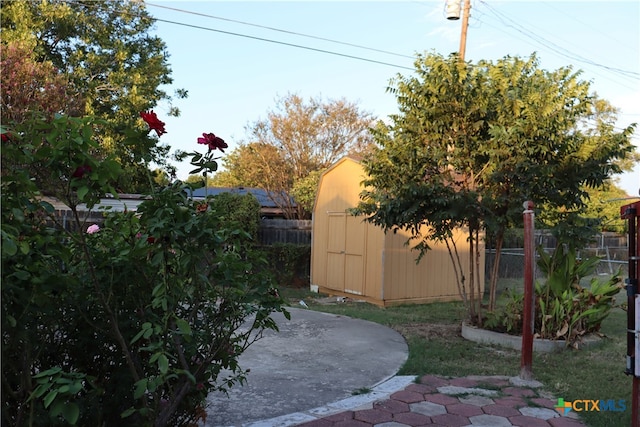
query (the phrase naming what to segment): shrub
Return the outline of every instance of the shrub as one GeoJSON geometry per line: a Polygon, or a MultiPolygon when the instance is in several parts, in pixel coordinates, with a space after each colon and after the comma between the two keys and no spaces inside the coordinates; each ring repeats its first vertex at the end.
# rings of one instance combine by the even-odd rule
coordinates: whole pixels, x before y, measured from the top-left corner
{"type": "MultiPolygon", "coordinates": [[[[605,281],[592,277],[587,287],[582,287],[581,282],[584,278],[593,274],[600,260],[596,257],[578,260],[575,249],[558,244],[552,255],[546,254],[542,248],[538,248],[539,257],[538,265],[547,278],[543,283],[535,283],[535,303],[534,336],[538,338],[556,340],[565,340],[567,344],[577,348],[582,336],[589,333],[598,332],[602,323],[615,305],[615,296],[622,288],[620,270],[605,281]]],[[[523,295],[509,292],[505,296],[506,301],[495,311],[489,313],[485,323],[485,328],[518,335],[522,333],[523,305],[523,295]]]]}
{"type": "Polygon", "coordinates": [[[309,270],[311,255],[311,246],[287,243],[276,243],[271,245],[262,247],[266,257],[270,260],[270,269],[278,284],[282,286],[300,287],[309,285],[309,270]]]}
{"type": "Polygon", "coordinates": [[[260,224],[260,204],[254,195],[248,193],[244,195],[231,193],[220,193],[212,198],[209,203],[218,213],[220,219],[226,224],[234,228],[240,229],[246,232],[256,243],[258,239],[258,231],[260,224]]]}
{"type": "MultiPolygon", "coordinates": [[[[108,190],[113,170],[108,159],[98,162],[90,156],[95,144],[91,120],[59,118],[50,123],[36,118],[29,127],[13,130],[14,144],[2,153],[13,167],[3,171],[2,190],[2,425],[55,425],[59,424],[143,426],[192,425],[207,416],[203,406],[208,392],[226,389],[244,381],[246,372],[238,365],[238,356],[267,329],[278,329],[270,314],[279,310],[289,317],[268,273],[265,258],[254,250],[252,237],[239,222],[226,220],[228,208],[210,199],[196,203],[188,197],[188,185],[177,182],[153,193],[135,212],[106,212],[103,225],[83,226],[77,207],[82,201],[90,207],[108,190]],[[56,195],[68,204],[75,216],[78,233],[51,226],[53,206],[41,201],[37,183],[18,165],[45,163],[49,184],[58,182],[56,195]]],[[[192,153],[192,163],[203,171],[215,167],[214,150],[225,142],[209,133],[209,151],[205,154],[192,153]]],[[[149,126],[164,133],[164,124],[154,116],[149,126]]]]}

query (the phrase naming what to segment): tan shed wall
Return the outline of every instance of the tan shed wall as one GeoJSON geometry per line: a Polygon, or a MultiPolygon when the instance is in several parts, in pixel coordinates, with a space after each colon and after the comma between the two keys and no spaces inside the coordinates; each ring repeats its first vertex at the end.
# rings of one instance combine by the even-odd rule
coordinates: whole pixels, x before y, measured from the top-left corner
{"type": "Polygon", "coordinates": [[[367,236],[367,244],[366,249],[367,253],[366,268],[366,284],[367,295],[382,301],[384,300],[383,278],[384,268],[383,264],[385,236],[381,229],[372,224],[364,222],[367,236]]]}
{"type": "MultiPolygon", "coordinates": [[[[387,304],[393,301],[404,301],[408,299],[416,299],[422,301],[449,300],[460,300],[454,269],[445,244],[432,243],[430,251],[425,254],[418,264],[415,263],[419,253],[405,244],[410,234],[399,230],[396,234],[387,232],[384,255],[384,299],[387,304]]],[[[465,251],[467,247],[465,231],[459,230],[454,234],[460,253],[461,262],[465,269],[466,283],[469,284],[469,254],[465,251]]],[[[480,282],[484,291],[484,248],[482,248],[480,263],[480,282]]]]}
{"type": "MultiPolygon", "coordinates": [[[[354,159],[344,158],[323,174],[320,182],[313,215],[311,271],[311,283],[318,286],[322,292],[338,295],[349,296],[381,305],[389,305],[403,303],[455,300],[459,299],[453,268],[445,245],[434,244],[431,251],[426,254],[418,265],[415,261],[418,254],[405,245],[408,235],[403,232],[385,234],[381,228],[363,221],[362,217],[354,217],[346,212],[358,204],[364,173],[362,166],[354,159]]],[[[461,250],[466,248],[466,235],[460,231],[458,238],[461,250]]],[[[482,250],[480,281],[484,284],[484,250],[482,250]]],[[[468,266],[468,254],[461,253],[463,265],[468,266]]]]}

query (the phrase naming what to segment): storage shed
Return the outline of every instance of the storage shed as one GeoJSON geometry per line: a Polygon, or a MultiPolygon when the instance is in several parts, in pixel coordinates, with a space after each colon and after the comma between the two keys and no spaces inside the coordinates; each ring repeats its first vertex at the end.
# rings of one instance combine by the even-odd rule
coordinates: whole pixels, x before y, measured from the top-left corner
{"type": "MultiPolygon", "coordinates": [[[[311,285],[323,293],[360,299],[382,306],[413,303],[460,300],[454,270],[445,244],[433,243],[429,252],[416,264],[418,252],[405,245],[409,235],[402,231],[385,233],[382,228],[367,222],[363,218],[351,215],[348,210],[357,206],[365,174],[362,165],[354,158],[344,157],[321,175],[313,216],[311,275],[311,285]]],[[[455,235],[463,266],[469,266],[467,234],[462,230],[455,235]]],[[[484,284],[484,248],[481,241],[481,260],[480,283],[484,284]]],[[[467,270],[465,276],[470,277],[467,270]]]]}

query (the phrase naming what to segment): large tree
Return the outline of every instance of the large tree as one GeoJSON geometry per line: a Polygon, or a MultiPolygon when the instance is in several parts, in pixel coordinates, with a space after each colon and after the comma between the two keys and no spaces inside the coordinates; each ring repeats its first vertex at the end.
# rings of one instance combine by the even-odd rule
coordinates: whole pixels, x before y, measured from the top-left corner
{"type": "Polygon", "coordinates": [[[498,254],[491,274],[490,303],[493,308],[500,250],[505,229],[521,221],[523,201],[532,200],[538,205],[578,213],[584,208],[585,186],[597,187],[621,170],[620,164],[633,150],[630,138],[633,126],[617,133],[608,117],[596,114],[600,101],[589,92],[590,86],[568,67],[549,72],[541,69],[535,56],[525,59],[507,57],[496,62],[484,61],[474,64],[462,62],[458,56],[419,55],[415,63],[416,73],[411,76],[397,76],[389,90],[396,94],[400,111],[391,117],[391,125],[379,124],[374,135],[379,148],[363,163],[370,178],[359,211],[367,215],[368,220],[389,229],[398,227],[412,231],[422,253],[427,250],[429,239],[443,240],[450,245],[452,257],[460,271],[460,289],[466,302],[465,271],[469,271],[469,313],[472,321],[482,323],[480,284],[477,280],[479,269],[478,244],[482,230],[493,236],[498,254]],[[468,269],[460,265],[451,231],[456,227],[466,227],[472,258],[468,269]]]}
{"type": "Polygon", "coordinates": [[[81,96],[68,80],[65,75],[58,73],[50,61],[43,62],[35,60],[32,49],[25,43],[13,42],[2,45],[0,52],[0,64],[2,71],[0,75],[1,88],[0,97],[0,119],[4,125],[11,123],[15,125],[23,123],[37,113],[50,121],[56,113],[64,113],[72,115],[77,115],[82,106],[81,96]]]}
{"type": "MultiPolygon", "coordinates": [[[[319,98],[311,98],[306,101],[296,94],[290,94],[277,100],[276,108],[268,113],[266,119],[257,121],[247,126],[248,139],[222,161],[226,170],[218,173],[215,180],[220,185],[238,185],[260,187],[269,191],[274,197],[274,202],[292,214],[290,198],[281,196],[291,193],[294,187],[301,191],[305,188],[314,193],[306,196],[305,200],[312,199],[315,194],[315,187],[299,182],[306,180],[312,172],[322,171],[345,155],[360,155],[368,150],[372,141],[369,129],[373,119],[370,114],[363,111],[355,104],[342,99],[324,101],[319,98]]],[[[301,217],[310,214],[308,202],[305,206],[298,204],[296,215],[301,217]]]]}
{"type": "MultiPolygon", "coordinates": [[[[159,102],[172,100],[161,86],[172,83],[165,44],[161,39],[150,34],[154,21],[146,11],[143,2],[122,0],[105,2],[52,0],[48,1],[3,1],[2,6],[2,49],[16,42],[30,50],[34,61],[51,64],[57,73],[64,74],[73,88],[82,95],[82,101],[74,113],[92,115],[108,121],[109,127],[99,136],[104,154],[115,154],[126,172],[118,186],[121,191],[139,191],[147,184],[146,172],[149,161],[164,165],[168,149],[152,137],[139,139],[136,144],[126,144],[123,129],[145,127],[138,113],[155,108],[159,102]]],[[[177,110],[170,106],[168,114],[178,114],[177,110]]],[[[187,95],[181,90],[179,96],[187,95]]]]}
{"type": "Polygon", "coordinates": [[[587,190],[589,194],[589,199],[587,203],[586,214],[587,217],[596,218],[600,220],[599,230],[605,232],[625,233],[626,229],[626,221],[620,218],[620,203],[627,204],[623,201],[629,197],[625,191],[613,183],[607,183],[600,187],[587,190]]]}

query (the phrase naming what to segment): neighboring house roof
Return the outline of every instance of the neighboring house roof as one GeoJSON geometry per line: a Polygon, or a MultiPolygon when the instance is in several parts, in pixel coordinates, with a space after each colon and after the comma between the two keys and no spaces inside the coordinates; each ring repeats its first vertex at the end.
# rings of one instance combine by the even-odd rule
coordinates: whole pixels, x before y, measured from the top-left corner
{"type": "Polygon", "coordinates": [[[236,187],[210,187],[206,188],[200,188],[193,191],[192,197],[197,198],[203,198],[207,195],[214,196],[224,193],[229,193],[242,195],[251,194],[256,198],[262,207],[269,208],[278,208],[277,204],[272,199],[276,197],[269,197],[271,193],[266,190],[258,188],[236,187]]]}
{"type": "MultiPolygon", "coordinates": [[[[202,188],[193,191],[191,195],[194,199],[204,199],[206,195],[215,196],[224,193],[230,193],[242,195],[251,194],[256,198],[261,207],[262,214],[269,216],[278,216],[282,215],[282,210],[272,199],[269,192],[265,189],[238,187],[234,188],[222,187],[210,187],[206,189],[202,188]]],[[[110,197],[102,198],[99,203],[92,208],[92,211],[98,211],[105,208],[109,208],[113,211],[123,211],[125,210],[136,211],[138,206],[146,199],[151,196],[136,194],[118,194],[118,198],[110,197]]],[[[67,210],[68,208],[64,203],[52,197],[43,197],[43,200],[52,204],[56,210],[67,210]]],[[[88,211],[87,207],[83,204],[77,206],[78,211],[88,211]]],[[[296,207],[295,201],[291,198],[291,206],[296,207]]],[[[283,194],[285,198],[290,196],[283,194]]]]}
{"type": "MultiPolygon", "coordinates": [[[[276,217],[284,215],[283,209],[273,200],[277,199],[278,193],[268,191],[264,189],[248,187],[209,187],[194,190],[192,196],[194,198],[203,198],[207,195],[213,196],[224,193],[230,193],[242,195],[251,194],[256,198],[261,207],[262,214],[266,216],[276,216],[276,217]]],[[[290,207],[296,207],[295,199],[283,192],[280,198],[283,202],[288,198],[290,207]]]]}
{"type": "MultiPolygon", "coordinates": [[[[118,198],[112,197],[114,196],[101,198],[99,203],[94,206],[91,210],[94,211],[98,211],[102,209],[109,209],[113,211],[123,211],[125,210],[136,211],[138,206],[149,196],[138,194],[118,194],[118,198]]],[[[53,197],[46,196],[41,198],[42,200],[49,203],[57,210],[67,210],[70,208],[61,201],[53,197]]],[[[85,204],[79,204],[76,209],[81,212],[89,211],[85,204]]]]}

